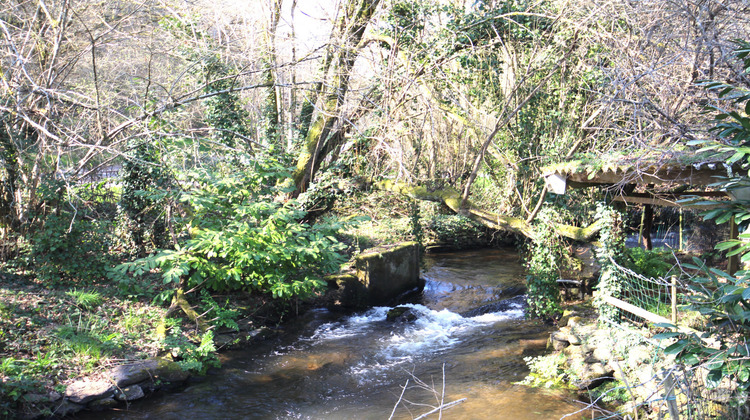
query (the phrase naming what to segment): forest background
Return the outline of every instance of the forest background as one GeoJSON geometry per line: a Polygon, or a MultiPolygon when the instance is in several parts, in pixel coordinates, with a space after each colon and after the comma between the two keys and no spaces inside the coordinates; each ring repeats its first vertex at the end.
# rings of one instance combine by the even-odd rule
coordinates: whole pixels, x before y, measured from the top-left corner
{"type": "MultiPolygon", "coordinates": [[[[717,121],[748,121],[744,101],[726,96],[750,85],[742,52],[748,45],[750,6],[741,0],[585,1],[339,0],[325,4],[304,0],[190,1],[13,0],[0,6],[0,228],[4,291],[0,374],[8,385],[1,410],[13,410],[25,392],[40,386],[39,372],[52,372],[42,386],[58,389],[69,377],[100,368],[138,336],[144,355],[175,347],[188,368],[204,372],[212,358],[213,327],[237,327],[237,308],[216,301],[229,294],[246,291],[279,314],[294,311],[301,299],[323,289],[323,276],[337,271],[350,255],[396,231],[423,242],[425,233],[449,237],[467,225],[491,227],[547,250],[565,234],[559,225],[582,229],[595,221],[596,204],[619,188],[578,190],[563,196],[550,195],[541,177],[544,166],[575,159],[600,167],[618,159],[655,164],[693,151],[703,141],[738,148],[747,140],[716,129],[717,121]],[[53,295],[60,318],[85,317],[85,325],[33,319],[34,301],[22,301],[24,296],[53,295]],[[389,186],[413,197],[434,199],[448,209],[390,195],[389,186]],[[168,317],[182,311],[195,323],[194,331],[168,317]],[[46,327],[55,334],[30,337],[24,330],[46,327]],[[488,220],[467,209],[484,209],[502,217],[488,220]],[[78,360],[76,368],[64,368],[61,358],[78,360]],[[107,314],[102,299],[119,302],[107,314]],[[395,226],[396,216],[406,216],[406,225],[395,226]]],[[[540,303],[557,262],[537,258],[540,303]]],[[[558,309],[532,304],[532,311],[544,317],[558,309]]]]}

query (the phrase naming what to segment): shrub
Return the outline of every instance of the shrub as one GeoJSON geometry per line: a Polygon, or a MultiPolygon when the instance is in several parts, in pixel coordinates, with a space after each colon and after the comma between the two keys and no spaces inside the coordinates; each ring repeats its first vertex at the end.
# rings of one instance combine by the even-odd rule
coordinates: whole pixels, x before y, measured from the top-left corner
{"type": "Polygon", "coordinates": [[[628,268],[646,277],[655,278],[660,278],[666,276],[672,268],[672,264],[667,261],[674,259],[670,251],[662,250],[647,250],[639,247],[626,249],[628,268]]]}
{"type": "Polygon", "coordinates": [[[275,298],[287,299],[308,295],[324,284],[322,278],[324,274],[337,271],[345,259],[340,253],[345,247],[333,237],[343,226],[332,219],[325,219],[312,226],[301,222],[306,213],[299,209],[295,200],[282,201],[276,198],[283,192],[277,185],[281,179],[288,179],[289,172],[271,158],[261,161],[256,161],[245,170],[228,174],[205,170],[193,172],[187,181],[194,186],[192,191],[183,193],[181,200],[188,206],[191,216],[186,222],[190,237],[173,249],[162,250],[154,255],[117,267],[119,273],[132,272],[139,275],[159,267],[165,283],[177,283],[186,278],[189,287],[204,286],[216,291],[235,290],[251,290],[271,294],[275,298]]]}
{"type": "Polygon", "coordinates": [[[110,238],[111,223],[106,221],[72,220],[70,215],[53,215],[47,217],[42,227],[32,235],[30,256],[38,277],[42,280],[51,282],[84,281],[88,282],[106,277],[106,272],[113,259],[110,253],[110,238]]]}

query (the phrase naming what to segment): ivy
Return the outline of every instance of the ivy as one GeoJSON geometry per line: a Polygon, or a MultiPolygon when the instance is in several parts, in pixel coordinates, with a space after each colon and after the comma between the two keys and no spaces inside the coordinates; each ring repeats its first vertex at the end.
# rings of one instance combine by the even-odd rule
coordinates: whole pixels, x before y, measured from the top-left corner
{"type": "MultiPolygon", "coordinates": [[[[166,187],[169,183],[161,161],[161,153],[156,139],[140,139],[135,142],[124,165],[124,175],[122,181],[122,193],[120,201],[120,205],[127,220],[126,225],[134,245],[141,249],[147,241],[151,241],[155,247],[165,247],[167,240],[167,223],[164,217],[162,203],[155,198],[154,194],[158,189],[166,187]]],[[[161,121],[155,119],[150,122],[152,126],[161,125],[161,121]]]]}
{"type": "Polygon", "coordinates": [[[233,149],[238,146],[237,138],[248,138],[251,134],[247,124],[249,113],[243,106],[238,93],[230,90],[234,87],[235,81],[232,72],[224,63],[220,62],[218,57],[212,57],[203,61],[203,70],[206,81],[205,93],[218,93],[205,100],[205,120],[212,129],[212,139],[233,149]]]}
{"type": "Polygon", "coordinates": [[[556,281],[560,278],[561,264],[563,260],[564,248],[563,244],[553,228],[555,221],[555,213],[551,208],[547,207],[540,212],[535,222],[533,240],[529,252],[531,257],[527,263],[528,274],[527,280],[529,315],[542,318],[558,318],[562,312],[559,289],[556,281]]]}
{"type": "Polygon", "coordinates": [[[600,244],[596,251],[596,258],[601,268],[598,286],[598,292],[595,297],[594,304],[598,309],[600,319],[615,320],[618,315],[618,309],[605,303],[602,299],[603,296],[620,297],[622,292],[622,281],[613,262],[620,263],[624,252],[623,223],[621,214],[610,207],[598,204],[595,218],[601,221],[600,244]]]}

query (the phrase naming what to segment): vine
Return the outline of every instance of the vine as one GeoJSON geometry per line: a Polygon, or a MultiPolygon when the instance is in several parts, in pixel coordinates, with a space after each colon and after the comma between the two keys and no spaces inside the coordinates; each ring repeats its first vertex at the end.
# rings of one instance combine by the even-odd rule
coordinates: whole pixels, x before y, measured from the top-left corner
{"type": "Polygon", "coordinates": [[[598,286],[598,292],[595,297],[594,304],[598,309],[600,319],[615,320],[618,314],[618,309],[607,304],[602,300],[602,296],[620,297],[622,290],[622,282],[618,271],[612,262],[620,262],[624,254],[623,223],[621,214],[606,205],[598,204],[596,214],[596,219],[601,221],[600,244],[595,253],[597,261],[601,268],[598,286]]]}
{"type": "Polygon", "coordinates": [[[530,258],[527,264],[528,273],[527,280],[529,315],[542,318],[558,318],[562,311],[557,280],[560,276],[565,249],[563,242],[555,232],[554,228],[556,213],[549,207],[541,210],[533,227],[533,238],[530,250],[530,258]]]}

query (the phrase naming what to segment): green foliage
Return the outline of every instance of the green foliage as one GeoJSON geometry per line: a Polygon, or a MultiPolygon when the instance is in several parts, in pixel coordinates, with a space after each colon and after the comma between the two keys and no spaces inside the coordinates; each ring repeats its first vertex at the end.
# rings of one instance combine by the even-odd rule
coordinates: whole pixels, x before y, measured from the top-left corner
{"type": "Polygon", "coordinates": [[[97,307],[101,304],[103,300],[102,295],[95,291],[86,291],[74,289],[65,293],[74,299],[76,305],[85,310],[90,311],[97,307]]]}
{"type": "Polygon", "coordinates": [[[208,322],[217,327],[223,327],[235,330],[239,330],[239,326],[236,319],[239,317],[239,311],[228,308],[228,300],[225,307],[220,306],[204,289],[201,295],[201,303],[202,301],[204,315],[208,322]]]}
{"type": "MultiPolygon", "coordinates": [[[[157,247],[165,246],[167,241],[166,232],[166,223],[163,203],[155,197],[155,192],[169,183],[161,159],[161,153],[155,140],[138,140],[133,146],[124,165],[124,175],[122,179],[122,193],[120,201],[120,206],[127,217],[127,227],[131,236],[133,244],[137,247],[143,249],[148,240],[157,247]]],[[[159,125],[164,122],[154,118],[151,125],[159,125]]]]}
{"type": "Polygon", "coordinates": [[[219,367],[220,363],[216,355],[216,350],[213,339],[214,339],[213,331],[208,331],[200,336],[200,343],[196,345],[189,340],[185,336],[175,320],[172,320],[169,333],[165,338],[163,344],[165,350],[169,351],[183,370],[192,372],[201,375],[205,374],[210,367],[219,367]]]}
{"type": "Polygon", "coordinates": [[[599,309],[599,317],[603,319],[615,320],[618,315],[618,309],[601,301],[602,296],[620,297],[623,286],[619,273],[612,262],[621,263],[624,250],[624,240],[622,232],[622,217],[617,211],[600,204],[597,208],[596,218],[602,222],[599,241],[600,245],[596,250],[596,258],[601,268],[599,281],[597,286],[598,292],[593,303],[599,309]]]}
{"type": "Polygon", "coordinates": [[[557,222],[554,210],[550,208],[544,208],[539,214],[534,225],[534,234],[529,251],[529,258],[527,262],[527,292],[528,296],[527,300],[529,305],[528,314],[535,317],[548,318],[558,318],[562,311],[560,304],[560,293],[557,281],[560,277],[561,263],[564,259],[565,248],[559,237],[555,232],[553,224],[557,222]]]}
{"type": "MultiPolygon", "coordinates": [[[[686,265],[687,269],[700,270],[701,275],[693,279],[690,286],[692,293],[688,309],[699,311],[707,320],[707,332],[701,336],[675,332],[660,333],[654,337],[660,339],[677,339],[664,349],[667,355],[675,355],[679,361],[689,366],[703,365],[709,371],[706,381],[709,388],[717,387],[724,377],[729,377],[738,381],[741,389],[750,389],[750,368],[745,361],[749,355],[750,335],[750,273],[742,271],[735,277],[714,268],[709,268],[696,258],[695,265],[686,265]],[[700,339],[710,337],[715,343],[709,343],[700,339]]],[[[673,326],[664,325],[667,329],[673,326]]]]}
{"type": "Polygon", "coordinates": [[[673,266],[669,261],[674,260],[671,252],[663,249],[647,250],[640,247],[631,248],[625,249],[625,260],[628,262],[627,267],[631,269],[635,272],[649,278],[660,278],[664,277],[669,273],[673,266]]]}
{"type": "Polygon", "coordinates": [[[14,210],[15,192],[20,186],[20,171],[18,159],[19,153],[18,147],[15,142],[19,136],[15,135],[15,131],[11,127],[11,116],[7,111],[0,113],[0,165],[0,206],[0,226],[6,227],[9,226],[17,227],[18,220],[13,216],[14,210]]]}
{"type": "MultiPolygon", "coordinates": [[[[244,140],[250,136],[250,130],[247,125],[249,117],[248,111],[244,108],[237,92],[231,91],[235,86],[236,80],[228,66],[220,61],[220,57],[211,57],[203,60],[203,70],[206,83],[205,93],[214,94],[205,100],[206,111],[204,115],[206,121],[212,129],[212,137],[215,141],[235,149],[238,145],[237,139],[244,140]]],[[[273,105],[275,113],[275,100],[273,105]]]]}
{"type": "Polygon", "coordinates": [[[427,224],[427,235],[434,241],[438,243],[451,244],[459,248],[469,248],[484,245],[490,242],[488,235],[483,226],[465,216],[456,214],[451,215],[437,214],[430,218],[427,224]]]}
{"type": "MultiPolygon", "coordinates": [[[[659,334],[655,338],[675,340],[664,350],[666,354],[674,355],[681,362],[688,366],[701,366],[707,370],[706,384],[710,388],[716,387],[726,377],[737,382],[738,390],[750,390],[750,366],[747,362],[750,352],[750,271],[742,270],[733,275],[714,268],[709,268],[698,259],[694,259],[694,264],[685,267],[698,271],[698,275],[692,279],[689,309],[696,310],[707,319],[706,333],[701,335],[678,332],[667,332],[659,334]]],[[[750,165],[750,150],[747,146],[750,135],[750,94],[745,90],[726,83],[704,82],[706,89],[718,92],[719,99],[738,110],[729,110],[716,106],[708,107],[714,116],[714,130],[720,142],[703,143],[706,149],[732,154],[728,163],[739,163],[745,170],[731,178],[719,182],[718,186],[729,190],[750,184],[746,170],[750,165]]],[[[732,218],[739,223],[750,219],[750,210],[745,202],[740,201],[707,212],[704,217],[715,220],[717,224],[729,222],[732,218]]],[[[742,241],[725,241],[716,246],[716,250],[727,251],[727,255],[740,255],[742,261],[750,261],[750,246],[742,241]]],[[[746,71],[750,70],[750,44],[742,40],[736,53],[746,71]]],[[[749,234],[745,233],[740,236],[748,239],[749,234]]]]}
{"type": "Polygon", "coordinates": [[[420,249],[423,249],[425,244],[424,241],[424,235],[425,237],[424,229],[422,225],[422,219],[419,206],[416,200],[411,200],[409,207],[409,217],[410,221],[411,233],[414,239],[419,245],[420,249]]]}
{"type": "Polygon", "coordinates": [[[0,382],[3,384],[0,387],[0,418],[13,418],[15,412],[22,404],[24,395],[39,390],[41,385],[40,381],[29,375],[25,370],[28,361],[21,359],[17,359],[10,357],[0,359],[0,382]]]}
{"type": "Polygon", "coordinates": [[[632,396],[631,392],[628,388],[627,384],[619,380],[615,380],[606,383],[590,391],[590,396],[593,401],[600,401],[606,403],[620,404],[625,403],[631,400],[632,396]]]}
{"type": "Polygon", "coordinates": [[[36,275],[42,280],[50,282],[83,281],[90,282],[105,278],[107,269],[114,259],[112,251],[113,240],[112,233],[112,222],[105,219],[90,219],[82,205],[75,202],[69,190],[60,181],[46,181],[39,186],[39,195],[43,202],[59,209],[54,213],[45,216],[43,224],[31,232],[29,258],[35,269],[36,275]],[[76,205],[81,206],[80,212],[76,205]]]}
{"type": "Polygon", "coordinates": [[[189,174],[189,183],[193,185],[193,190],[183,193],[181,200],[190,210],[191,217],[186,221],[190,237],[173,250],[163,250],[151,256],[117,267],[119,272],[145,273],[152,268],[159,267],[165,283],[177,284],[184,276],[191,287],[202,285],[216,291],[235,290],[249,290],[270,293],[274,298],[289,299],[298,296],[307,296],[323,284],[322,275],[338,270],[345,259],[339,252],[345,247],[333,237],[343,226],[332,220],[324,220],[312,226],[299,222],[305,215],[294,200],[283,202],[275,198],[283,192],[275,185],[290,174],[276,160],[269,158],[262,161],[256,161],[246,170],[227,174],[206,170],[195,171],[189,174]]]}
{"type": "Polygon", "coordinates": [[[562,353],[554,353],[535,357],[525,357],[524,359],[531,372],[520,384],[534,387],[538,387],[558,389],[565,389],[569,388],[569,380],[572,373],[567,371],[566,367],[567,357],[562,353]]]}
{"type": "Polygon", "coordinates": [[[410,1],[398,1],[393,4],[385,18],[385,22],[389,25],[389,33],[393,34],[400,44],[411,45],[422,42],[423,40],[426,23],[438,9],[434,3],[430,1],[410,1]]]}

